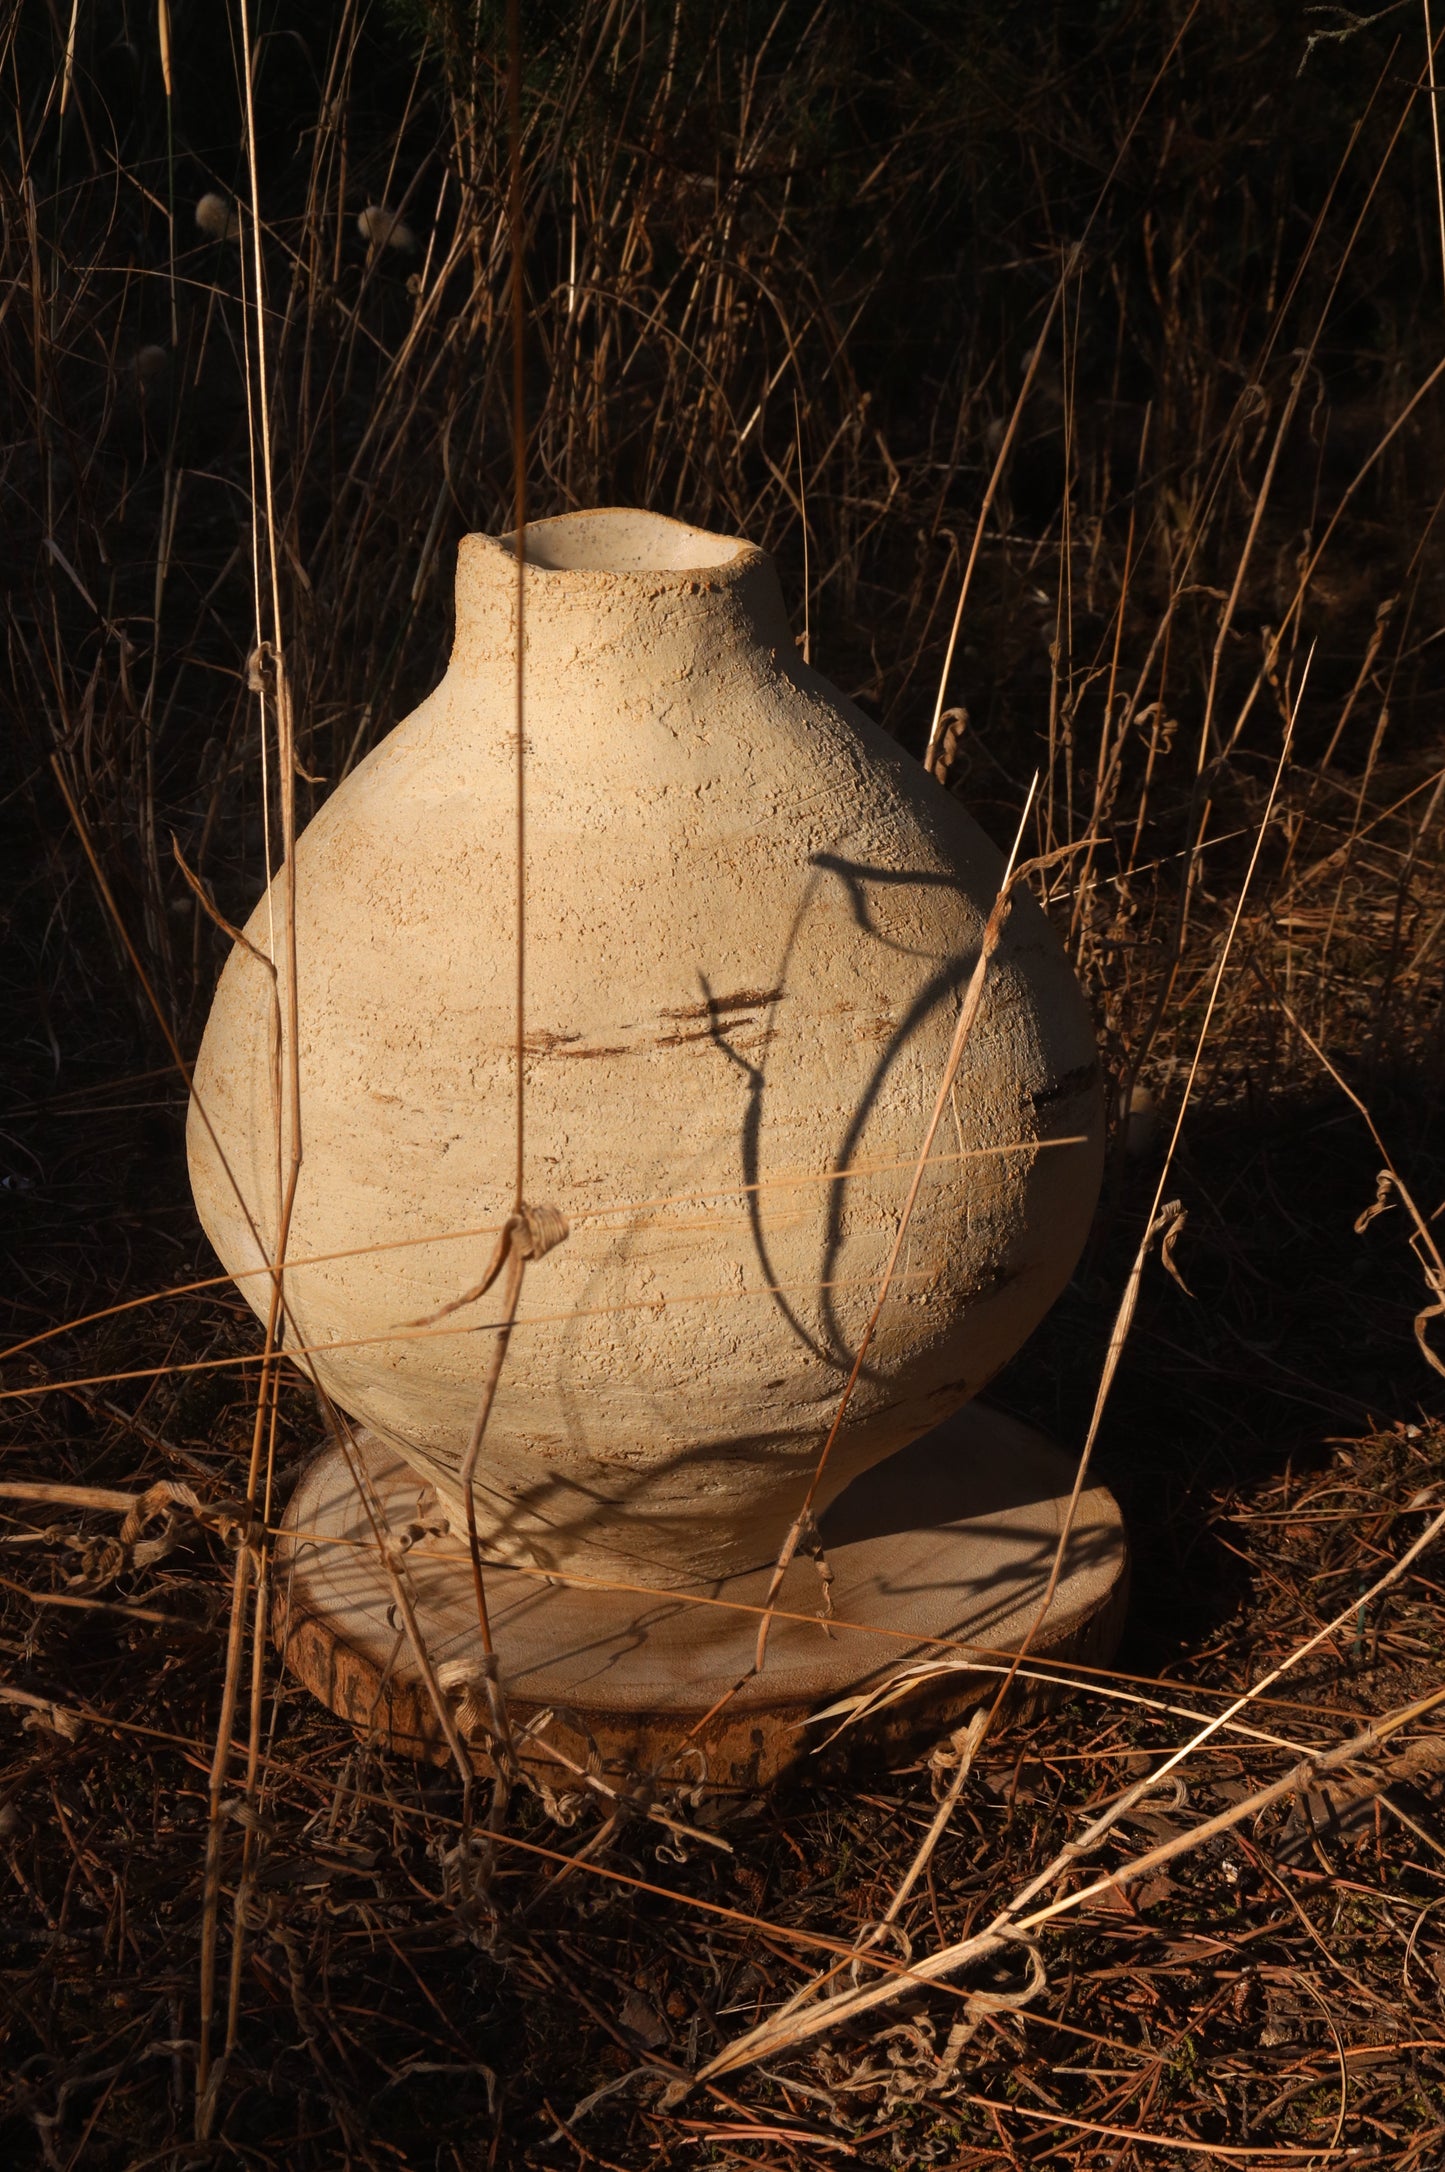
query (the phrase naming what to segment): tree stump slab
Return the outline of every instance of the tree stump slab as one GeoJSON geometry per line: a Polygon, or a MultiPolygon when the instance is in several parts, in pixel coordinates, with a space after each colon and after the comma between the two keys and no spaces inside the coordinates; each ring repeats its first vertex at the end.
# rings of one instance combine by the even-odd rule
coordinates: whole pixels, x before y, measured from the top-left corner
{"type": "MultiPolygon", "coordinates": [[[[996,1687],[1008,1655],[1019,1649],[1043,1601],[1073,1480],[1074,1464],[1029,1426],[990,1408],[972,1405],[851,1484],[820,1520],[826,1568],[801,1548],[782,1581],[762,1675],[751,1672],[771,1565],[691,1589],[656,1589],[643,1562],[630,1589],[554,1579],[501,1562],[486,1564],[486,1585],[500,1678],[523,1762],[557,1794],[583,1786],[586,1771],[624,1788],[759,1788],[790,1767],[824,1769],[859,1750],[897,1754],[941,1731],[996,1687]],[[839,1722],[812,1717],[840,1700],[889,1686],[905,1670],[942,1659],[950,1670],[914,1679],[888,1705],[823,1749],[839,1722]]],[[[275,1567],[274,1634],[292,1673],[365,1738],[413,1758],[447,1759],[448,1743],[378,1542],[378,1515],[434,1674],[441,1669],[474,1767],[490,1770],[481,1689],[457,1689],[458,1677],[478,1679],[482,1649],[465,1531],[451,1530],[434,1490],[377,1438],[359,1432],[353,1449],[327,1449],[306,1470],[285,1516],[275,1567]]],[[[1127,1550],[1120,1513],[1108,1489],[1094,1484],[1082,1493],[1050,1611],[1030,1646],[1031,1656],[1104,1663],[1118,1644],[1127,1587],[1127,1550]]]]}

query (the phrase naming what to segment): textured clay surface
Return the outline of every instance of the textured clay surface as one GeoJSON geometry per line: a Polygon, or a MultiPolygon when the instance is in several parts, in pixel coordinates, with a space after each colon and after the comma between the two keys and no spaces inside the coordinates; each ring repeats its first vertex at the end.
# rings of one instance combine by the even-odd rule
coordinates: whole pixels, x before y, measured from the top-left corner
{"type": "MultiPolygon", "coordinates": [[[[493,1556],[670,1584],[743,1570],[772,1557],[801,1499],[876,1291],[1001,870],[1000,856],[958,804],[796,653],[771,559],[751,546],[645,514],[597,511],[529,527],[525,588],[527,1198],[562,1210],[571,1236],[530,1269],[475,1492],[483,1539],[493,1556]]],[[[300,838],[296,855],[301,1168],[287,1251],[288,1342],[305,1344],[331,1396],[457,1502],[456,1480],[493,1342],[494,1295],[426,1329],[412,1326],[475,1284],[512,1200],[515,1075],[515,559],[509,541],[471,535],[460,545],[456,647],[443,682],[340,786],[300,838]]],[[[1097,1055],[1080,989],[1041,911],[1018,895],[914,1214],[897,1280],[831,1463],[825,1498],[970,1399],[1031,1332],[1072,1271],[1096,1200],[1103,1140],[1097,1055]]],[[[287,988],[279,880],[224,969],[195,1075],[219,1152],[193,1104],[188,1137],[196,1203],[219,1255],[263,1317],[279,1214],[287,988]]]]}

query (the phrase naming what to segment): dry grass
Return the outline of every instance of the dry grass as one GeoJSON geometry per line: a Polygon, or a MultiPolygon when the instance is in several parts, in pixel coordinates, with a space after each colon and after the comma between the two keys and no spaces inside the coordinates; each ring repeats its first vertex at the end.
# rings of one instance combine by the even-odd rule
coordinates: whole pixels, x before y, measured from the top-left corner
{"type": "MultiPolygon", "coordinates": [[[[288,799],[257,733],[284,650],[301,820],[441,671],[457,534],[508,526],[514,488],[501,15],[435,0],[374,18],[341,1],[252,23],[256,231],[230,18],[175,8],[117,38],[90,10],[13,10],[0,28],[10,102],[1,313],[9,708],[0,822],[10,883],[3,1212],[12,1223],[7,1342],[49,1334],[6,1366],[4,1478],[151,1497],[140,1509],[1,1498],[3,2139],[9,2161],[105,2168],[237,2159],[259,2165],[973,2165],[1438,2164],[1445,2155],[1445,1834],[1434,1718],[1060,1922],[1029,1966],[994,1959],[737,2073],[678,2087],[883,1919],[952,1780],[951,1813],[860,1981],[968,1937],[1126,1787],[1341,1614],[1350,1617],[1244,1717],[1272,1742],[1222,1728],[1104,1839],[1074,1883],[1182,1836],[1440,1682],[1445,1599],[1433,1555],[1361,1606],[1445,1498],[1439,1389],[1411,1329],[1430,1296],[1445,1012],[1440,361],[1445,255],[1424,14],[1256,9],[750,9],[596,0],[530,12],[523,90],[530,510],[630,501],[746,533],[775,551],[815,660],[921,755],[938,710],[947,778],[1002,841],[1042,774],[1027,840],[1093,996],[1116,1094],[1115,1154],[1083,1269],[998,1399],[1078,1443],[1192,1058],[1201,1058],[1167,1191],[1185,1206],[1168,1276],[1149,1266],[1095,1451],[1129,1518],[1137,1568],[1124,1671],[988,1733],[966,1775],[948,1759],[734,1807],[724,1854],[633,1816],[514,1797],[481,1886],[462,1851],[457,1782],[374,1754],[268,1667],[252,1751],[211,1763],[258,1423],[254,1323],[200,1244],[179,1155],[184,1098],[76,832],[79,819],[169,1031],[193,1048],[224,945],[203,897],[239,918],[274,865],[288,799]],[[209,1854],[221,1907],[215,2094],[195,2140],[202,1916],[209,1854]],[[1424,1239],[1391,1189],[1366,1219],[1387,1158],[1422,1209],[1424,1239]]],[[[302,1383],[275,1394],[275,1482],[284,1489],[323,1433],[302,1383]]]]}

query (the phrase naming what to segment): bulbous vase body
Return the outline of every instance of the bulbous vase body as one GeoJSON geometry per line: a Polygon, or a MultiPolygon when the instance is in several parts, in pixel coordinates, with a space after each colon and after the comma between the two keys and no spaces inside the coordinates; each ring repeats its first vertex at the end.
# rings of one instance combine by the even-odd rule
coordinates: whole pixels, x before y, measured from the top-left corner
{"type": "MultiPolygon", "coordinates": [[[[753,547],[646,514],[607,510],[532,524],[524,574],[526,1194],[566,1215],[570,1236],[529,1269],[474,1488],[483,1544],[506,1559],[680,1585],[750,1567],[773,1556],[801,1502],[875,1298],[1002,870],[1000,856],[956,801],[797,655],[771,560],[753,547]]],[[[286,1329],[339,1407],[380,1434],[451,1503],[493,1347],[498,1293],[418,1327],[475,1283],[514,1199],[517,567],[510,540],[468,536],[460,547],[455,645],[446,678],[333,793],[295,848],[296,998],[301,1157],[286,1246],[286,1329]]],[[[972,1397],[1029,1335],[1072,1271],[1098,1194],[1102,1132],[1097,1055],[1083,998],[1059,943],[1031,898],[1016,895],[877,1329],[817,1504],[972,1397]]],[[[289,1008],[280,877],[225,966],[197,1065],[188,1140],[195,1199],[216,1251],[262,1317],[282,1209],[289,1008]]]]}

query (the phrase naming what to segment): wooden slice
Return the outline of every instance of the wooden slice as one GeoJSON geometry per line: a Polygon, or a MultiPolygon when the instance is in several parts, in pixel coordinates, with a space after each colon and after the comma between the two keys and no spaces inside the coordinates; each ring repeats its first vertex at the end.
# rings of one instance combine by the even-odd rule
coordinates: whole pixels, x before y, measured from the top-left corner
{"type": "MultiPolygon", "coordinates": [[[[611,1782],[755,1787],[816,1752],[838,1723],[809,1724],[809,1715],[930,1659],[966,1664],[920,1684],[866,1724],[863,1739],[895,1750],[943,1728],[998,1681],[965,1665],[1018,1649],[1043,1599],[1073,1478],[1073,1465],[1038,1433],[999,1412],[973,1405],[850,1485],[821,1520],[830,1587],[801,1550],[781,1585],[763,1674],[751,1673],[769,1566],[690,1590],[596,1588],[498,1564],[486,1567],[488,1603],[511,1726],[524,1735],[522,1754],[555,1790],[579,1784],[568,1767],[602,1771],[611,1782]]],[[[321,1700],[370,1739],[407,1755],[446,1758],[446,1739],[408,1635],[350,1454],[332,1448],[308,1468],[286,1513],[276,1566],[275,1635],[290,1668],[321,1700]]],[[[365,1432],[356,1446],[431,1663],[450,1682],[477,1669],[482,1653],[465,1533],[451,1532],[432,1487],[365,1432]]],[[[1030,1649],[1035,1655],[1106,1661],[1118,1642],[1127,1582],[1127,1550],[1118,1506],[1104,1486],[1082,1494],[1050,1613],[1030,1649]]],[[[488,1765],[480,1694],[452,1688],[476,1766],[488,1765]]]]}

